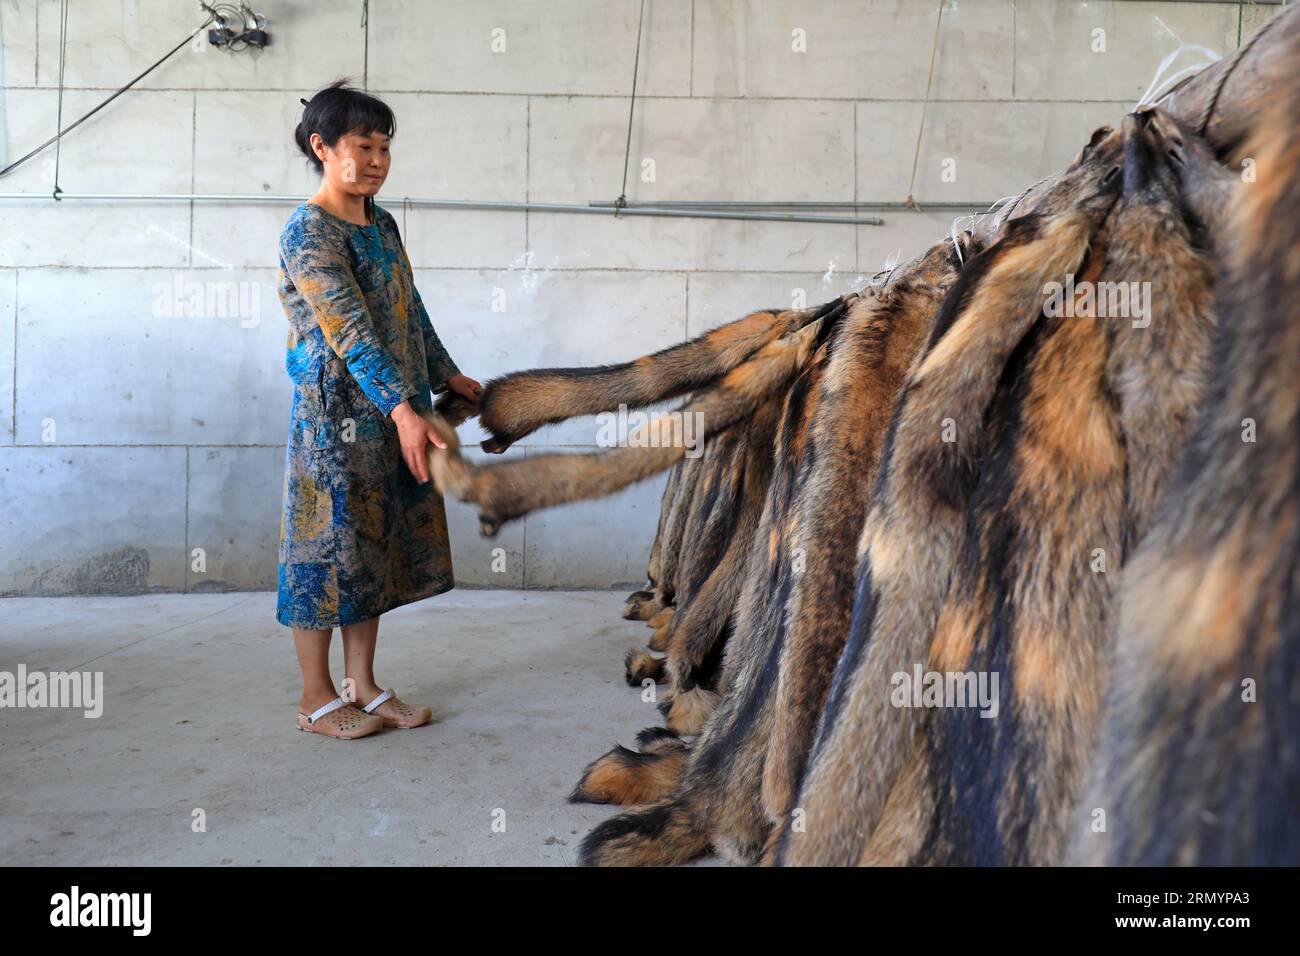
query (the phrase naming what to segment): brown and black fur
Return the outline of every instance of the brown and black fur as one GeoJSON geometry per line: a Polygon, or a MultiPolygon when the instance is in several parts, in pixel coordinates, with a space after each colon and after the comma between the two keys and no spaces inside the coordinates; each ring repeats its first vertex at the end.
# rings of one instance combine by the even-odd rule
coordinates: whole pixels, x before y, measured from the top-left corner
{"type": "MultiPolygon", "coordinates": [[[[661,707],[669,728],[684,735],[697,735],[717,704],[718,696],[725,688],[718,687],[715,677],[727,635],[735,629],[734,610],[744,582],[752,544],[760,523],[772,473],[772,450],[786,395],[773,395],[742,428],[731,429],[731,437],[738,445],[728,483],[735,491],[734,501],[727,507],[727,520],[705,531],[711,552],[707,566],[699,568],[708,574],[687,601],[679,604],[667,636],[666,674],[670,692],[661,707]]],[[[704,507],[720,507],[706,497],[704,507]]]]}
{"type": "MultiPolygon", "coordinates": [[[[813,312],[821,318],[768,344],[713,385],[699,391],[680,413],[700,415],[710,436],[709,450],[682,536],[690,557],[677,569],[672,617],[656,632],[656,645],[665,648],[668,657],[661,661],[644,652],[632,652],[625,658],[626,678],[635,685],[646,679],[669,682],[661,707],[671,731],[696,735],[717,703],[716,680],[723,645],[743,578],[747,546],[761,511],[771,467],[771,433],[776,424],[784,385],[847,305],[834,303],[813,312]],[[743,418],[743,427],[728,427],[743,418]]],[[[484,533],[494,533],[500,523],[538,508],[606,493],[646,477],[683,458],[684,443],[657,419],[646,428],[659,434],[659,441],[598,454],[537,456],[526,461],[472,468],[453,449],[430,451],[432,474],[441,489],[478,504],[484,533]]]]}
{"type": "Polygon", "coordinates": [[[968,539],[966,554],[981,554],[962,571],[931,647],[931,670],[1000,669],[1005,678],[1001,717],[987,721],[966,710],[929,712],[924,742],[906,773],[862,863],[1062,863],[1070,835],[1069,812],[1079,797],[1097,749],[1102,705],[1111,676],[1114,622],[1126,558],[1146,531],[1204,393],[1214,314],[1211,307],[1212,253],[1206,242],[1204,192],[1217,193],[1225,173],[1201,142],[1182,138],[1168,118],[1149,113],[1125,119],[1124,194],[1105,227],[1105,254],[1099,265],[1101,281],[1150,281],[1153,316],[1144,329],[1123,318],[1067,319],[1041,323],[1041,341],[1024,371],[1024,398],[1013,416],[1015,452],[1004,458],[996,445],[988,460],[1009,462],[1004,472],[980,479],[984,488],[1015,487],[1008,499],[976,497],[971,513],[981,548],[968,539]],[[1105,550],[1107,572],[1094,571],[1089,557],[1105,550]],[[930,821],[917,825],[921,806],[932,807],[930,821]]]}
{"type": "MultiPolygon", "coordinates": [[[[763,801],[764,762],[777,757],[784,766],[798,761],[811,740],[796,741],[797,732],[782,734],[779,745],[793,752],[776,755],[771,729],[778,684],[778,663],[791,666],[809,697],[823,693],[834,663],[834,650],[825,663],[816,649],[788,658],[789,633],[833,643],[835,638],[821,635],[818,621],[831,627],[832,608],[800,608],[799,593],[812,603],[829,594],[813,576],[840,561],[850,564],[864,507],[857,496],[872,468],[892,403],[907,368],[923,342],[942,295],[956,275],[960,255],[947,243],[937,247],[883,289],[870,291],[853,305],[834,333],[789,390],[777,438],[775,472],[748,563],[748,578],[726,655],[723,702],[692,751],[681,790],[654,806],[636,809],[602,825],[584,841],[584,863],[609,864],[682,862],[713,844],[731,860],[754,862],[767,839],[773,810],[763,801]],[[818,687],[817,668],[825,677],[818,687]]],[[[971,254],[968,237],[962,238],[966,256],[971,254]]],[[[794,722],[804,714],[795,707],[794,722]]]]}
{"type": "MultiPolygon", "coordinates": [[[[711,844],[713,828],[706,801],[692,788],[693,779],[725,780],[734,763],[753,764],[757,756],[750,747],[737,751],[707,745],[715,736],[715,727],[733,725],[737,699],[734,689],[755,684],[754,667],[762,668],[764,647],[775,644],[771,631],[777,626],[791,574],[787,537],[782,530],[784,516],[772,500],[791,500],[812,407],[816,381],[824,371],[828,349],[819,349],[809,367],[803,369],[784,398],[770,483],[757,532],[749,538],[748,579],[736,610],[734,629],[724,652],[725,685],[730,689],[708,722],[687,763],[677,766],[678,773],[690,769],[686,779],[670,780],[657,801],[629,810],[601,823],[583,840],[580,859],[586,865],[664,865],[687,861],[705,852],[711,844]],[[701,753],[709,757],[707,766],[701,763],[701,753]]],[[[585,791],[593,771],[632,776],[614,765],[620,758],[617,750],[601,758],[587,770],[578,788],[585,791]]],[[[757,819],[762,815],[756,800],[751,806],[737,808],[741,816],[757,819]]],[[[751,775],[756,782],[759,768],[751,775]]]]}
{"type": "Polygon", "coordinates": [[[685,534],[685,528],[699,484],[715,458],[713,443],[706,442],[703,455],[696,459],[684,459],[673,466],[662,502],[652,594],[652,599],[646,603],[644,620],[660,637],[651,639],[651,648],[660,652],[666,648],[667,626],[676,610],[679,571],[690,550],[685,534]]]}
{"type": "Polygon", "coordinates": [[[1257,181],[1237,187],[1240,194],[1227,227],[1227,263],[1216,307],[1223,323],[1214,350],[1213,386],[1152,528],[1125,573],[1115,670],[1094,784],[1072,817],[1073,861],[1114,865],[1300,865],[1300,480],[1300,143],[1295,117],[1300,114],[1300,41],[1293,41],[1275,80],[1279,94],[1242,153],[1256,160],[1257,181]],[[1242,440],[1248,418],[1258,428],[1254,443],[1242,440]],[[1246,681],[1254,682],[1254,701],[1247,701],[1246,681]]]}
{"type": "MultiPolygon", "coordinates": [[[[1008,358],[979,436],[985,446],[966,479],[970,490],[952,511],[951,563],[925,584],[932,596],[918,603],[916,591],[872,596],[880,616],[853,686],[893,736],[873,735],[874,804],[860,817],[829,821],[809,815],[807,832],[785,837],[790,862],[989,864],[1062,862],[1068,835],[1068,812],[1077,798],[1094,754],[1112,650],[1113,615],[1123,557],[1145,528],[1204,389],[1204,367],[1214,320],[1209,307],[1210,263],[1203,245],[1203,220],[1188,208],[1183,181],[1191,175],[1212,178],[1217,166],[1207,150],[1177,159],[1165,134],[1148,116],[1128,118],[1119,136],[1123,144],[1123,197],[1097,233],[1082,278],[1091,281],[1150,281],[1154,316],[1148,328],[1135,329],[1127,318],[1038,317],[1008,358]],[[998,673],[1002,681],[998,717],[985,719],[974,709],[882,710],[892,672],[910,673],[915,662],[927,671],[998,673]],[[889,630],[890,615],[911,614],[911,635],[889,630]],[[1206,164],[1194,172],[1174,166],[1194,161],[1206,164]],[[880,762],[892,763],[892,773],[880,774],[880,762]]],[[[856,783],[833,761],[845,759],[843,750],[824,766],[825,781],[838,774],[841,799],[856,783]]],[[[877,526],[869,558],[888,532],[877,526]]],[[[820,811],[816,781],[804,788],[820,811]]],[[[901,487],[882,504],[897,508],[901,487]]]]}
{"type": "Polygon", "coordinates": [[[674,468],[680,476],[664,522],[663,539],[659,555],[656,593],[661,609],[671,607],[676,603],[677,583],[682,557],[688,545],[684,538],[684,528],[704,467],[704,460],[708,459],[711,447],[707,442],[702,459],[686,459],[674,468]]]}
{"type": "Polygon", "coordinates": [[[666,650],[671,621],[676,612],[681,581],[689,579],[689,574],[682,569],[689,567],[695,539],[688,537],[687,525],[696,514],[693,508],[699,490],[708,480],[718,458],[717,443],[705,442],[703,455],[696,459],[685,459],[674,467],[681,475],[665,517],[658,569],[656,596],[659,609],[646,620],[653,633],[648,643],[650,649],[659,652],[666,650]]]}
{"type": "Polygon", "coordinates": [[[1032,213],[1009,222],[1004,237],[973,260],[943,304],[922,359],[909,375],[893,419],[869,507],[849,638],[838,666],[798,805],[803,812],[799,828],[787,821],[777,859],[789,863],[858,864],[914,749],[923,715],[890,705],[891,675],[912,672],[913,662],[925,661],[960,558],[968,508],[976,492],[997,409],[1009,389],[1004,368],[1018,366],[1024,357],[1023,343],[1041,315],[1047,283],[1079,272],[1119,192],[1120,142],[1110,135],[1094,143],[1059,181],[1056,190],[1070,199],[1057,214],[1032,213]],[[954,441],[943,442],[945,425],[954,441]]]}
{"type": "MultiPolygon", "coordinates": [[[[715,846],[731,860],[808,864],[1057,864],[1073,839],[1076,860],[1148,863],[1297,862],[1298,607],[1300,374],[1297,142],[1293,120],[1300,108],[1293,73],[1275,78],[1288,94],[1252,150],[1278,173],[1233,220],[1234,258],[1216,311],[1213,235],[1238,186],[1192,129],[1152,110],[1096,134],[1069,171],[1004,226],[1000,240],[968,264],[936,314],[917,362],[889,365],[898,399],[866,413],[882,429],[853,431],[850,350],[890,349],[882,316],[856,302],[838,323],[825,322],[785,379],[778,375],[710,446],[712,459],[677,463],[664,498],[644,610],[670,659],[630,658],[628,678],[672,679],[671,701],[701,689],[713,671],[700,655],[724,652],[716,713],[694,701],[695,745],[668,729],[643,731],[636,752],[619,747],[587,767],[573,798],[644,805],[605,822],[582,843],[585,864],[678,863],[715,846]],[[983,719],[973,709],[903,710],[890,705],[891,674],[924,670],[996,672],[1003,678],[997,718],[983,719]],[[1127,318],[1044,315],[1044,285],[1072,273],[1089,282],[1149,281],[1155,310],[1150,328],[1131,328],[1127,318]],[[1094,808],[1109,812],[1113,837],[1085,831],[1094,808]],[[1243,418],[1259,422],[1260,444],[1241,442],[1243,418]],[[1241,701],[1241,679],[1258,681],[1259,704],[1241,701]],[[776,454],[754,459],[765,428],[776,454]],[[956,442],[938,440],[946,419],[956,425],[956,442]],[[1080,794],[1092,768],[1095,797],[1080,794]],[[855,315],[862,341],[847,345],[855,315]],[[1212,350],[1217,313],[1227,320],[1212,350]]],[[[534,494],[538,507],[667,466],[659,459],[594,463],[534,494]]],[[[714,379],[691,399],[744,404],[714,379]]]]}
{"type": "MultiPolygon", "coordinates": [[[[745,451],[745,428],[726,430],[705,443],[703,456],[685,462],[689,469],[684,478],[685,499],[676,503],[669,519],[676,521],[675,534],[677,545],[670,559],[661,563],[672,580],[673,602],[647,621],[652,630],[646,650],[631,651],[625,658],[625,676],[629,684],[637,687],[648,677],[659,683],[667,682],[666,659],[650,653],[667,653],[678,615],[684,612],[705,586],[725,552],[729,532],[740,512],[739,502],[743,488],[738,479],[743,473],[739,466],[745,451]]],[[[697,681],[713,686],[713,661],[709,661],[708,674],[698,673],[697,681]]],[[[674,692],[669,688],[661,697],[670,702],[674,692]]]]}
{"type": "Polygon", "coordinates": [[[627,683],[636,685],[648,677],[669,685],[660,695],[660,710],[668,719],[667,727],[680,734],[693,735],[714,704],[721,647],[730,628],[732,604],[722,592],[736,562],[732,543],[750,532],[748,528],[756,495],[760,501],[770,468],[749,469],[753,446],[770,441],[773,416],[769,398],[743,427],[730,428],[711,439],[711,455],[692,463],[703,469],[683,540],[686,551],[678,575],[678,589],[672,615],[653,633],[651,649],[667,652],[665,658],[654,658],[648,653],[629,654],[625,662],[627,683]],[[692,653],[698,646],[704,653],[692,653]]]}
{"type": "Polygon", "coordinates": [[[763,762],[763,804],[771,822],[784,822],[791,811],[834,670],[848,632],[858,548],[871,484],[892,413],[904,380],[928,336],[944,296],[957,279],[962,263],[979,251],[972,236],[959,236],[960,249],[941,242],[850,316],[832,352],[801,469],[797,497],[791,506],[798,511],[799,547],[803,563],[789,602],[780,654],[770,742],[763,762]]]}
{"type": "Polygon", "coordinates": [[[599,758],[584,770],[579,784],[569,798],[574,802],[629,804],[650,803],[676,788],[689,751],[685,742],[677,735],[663,728],[651,728],[638,734],[638,750],[634,751],[620,746],[599,758]]]}
{"type": "MultiPolygon", "coordinates": [[[[662,684],[667,680],[666,659],[654,655],[666,651],[679,603],[684,607],[712,569],[716,556],[698,537],[685,538],[688,514],[700,521],[708,516],[705,511],[692,511],[697,486],[706,488],[719,481],[726,461],[735,451],[734,443],[728,442],[706,442],[703,455],[696,459],[684,459],[673,467],[662,499],[658,534],[652,554],[650,572],[653,589],[642,613],[653,630],[647,648],[630,648],[624,656],[625,679],[630,686],[641,686],[646,679],[662,684]]],[[[713,517],[724,517],[719,509],[713,517]]]]}
{"type": "MultiPolygon", "coordinates": [[[[540,508],[606,495],[668,468],[684,457],[687,448],[680,431],[680,419],[660,415],[638,430],[639,435],[630,436],[628,446],[588,455],[555,454],[534,456],[522,461],[474,467],[460,457],[454,435],[444,421],[439,427],[445,439],[450,435],[447,449],[429,448],[430,471],[440,491],[479,505],[481,526],[485,534],[494,535],[501,525],[540,508]]],[[[691,402],[678,411],[684,415],[700,415],[710,433],[725,434],[728,425],[759,410],[766,398],[783,385],[800,365],[812,344],[817,324],[770,341],[750,358],[728,371],[714,386],[698,392],[691,402]]]]}
{"type": "MultiPolygon", "coordinates": [[[[689,735],[697,734],[717,703],[716,676],[733,608],[743,579],[747,548],[760,514],[771,466],[771,433],[776,424],[784,383],[802,366],[814,345],[826,336],[826,325],[844,312],[843,308],[812,310],[822,317],[799,330],[770,342],[711,386],[698,391],[680,413],[700,415],[710,435],[711,454],[701,476],[682,539],[690,545],[690,557],[676,576],[673,615],[663,628],[666,660],[635,651],[624,661],[629,682],[669,680],[661,707],[671,731],[689,735]],[[728,427],[743,418],[742,428],[728,427]]],[[[541,507],[611,492],[682,460],[686,449],[669,418],[660,418],[645,427],[659,439],[594,455],[550,455],[517,462],[474,468],[461,459],[450,439],[448,450],[430,450],[431,470],[440,489],[478,504],[483,532],[493,534],[502,522],[541,507]]]]}
{"type": "Polygon", "coordinates": [[[665,543],[671,551],[677,542],[666,543],[666,534],[687,459],[683,459],[670,469],[661,498],[660,515],[647,569],[647,587],[629,595],[624,605],[623,619],[647,621],[671,602],[671,594],[665,598],[662,569],[665,543]]]}
{"type": "MultiPolygon", "coordinates": [[[[628,684],[638,685],[645,678],[670,682],[660,707],[672,735],[699,735],[726,690],[725,676],[717,673],[728,642],[736,627],[736,605],[750,568],[755,538],[764,514],[773,468],[773,442],[781,440],[776,430],[789,399],[782,389],[750,418],[715,439],[711,447],[720,464],[708,468],[701,476],[683,543],[692,543],[689,561],[679,577],[678,607],[668,625],[667,658],[660,660],[644,652],[630,651],[626,659],[628,684]]],[[[653,753],[632,759],[626,748],[617,747],[587,766],[570,799],[600,802],[642,802],[652,778],[662,797],[676,790],[683,761],[653,753]],[[637,796],[637,800],[615,800],[608,795],[637,796]]],[[[827,315],[818,323],[815,356],[822,356],[848,305],[827,315]]],[[[789,391],[798,393],[807,369],[800,372],[789,391]]]]}
{"type": "MultiPolygon", "coordinates": [[[[718,463],[702,477],[701,489],[692,505],[699,522],[685,535],[691,543],[690,563],[683,571],[677,605],[665,635],[666,658],[660,662],[643,653],[629,654],[626,664],[629,684],[649,678],[668,682],[660,707],[670,731],[690,737],[699,733],[716,706],[723,688],[718,686],[720,664],[728,635],[735,629],[734,610],[745,579],[752,540],[760,522],[772,472],[772,447],[785,399],[785,389],[774,389],[770,397],[739,427],[730,428],[715,440],[719,447],[718,463]]],[[[830,336],[843,309],[824,318],[800,334],[816,333],[816,342],[830,336]]]]}
{"type": "Polygon", "coordinates": [[[475,413],[491,437],[481,443],[484,450],[499,453],[538,428],[574,417],[616,409],[621,403],[632,409],[664,401],[711,384],[772,342],[818,318],[816,309],[757,311],[686,342],[632,361],[606,366],[540,369],[515,372],[487,382],[475,404],[454,395],[443,396],[436,410],[460,421],[475,413]]]}

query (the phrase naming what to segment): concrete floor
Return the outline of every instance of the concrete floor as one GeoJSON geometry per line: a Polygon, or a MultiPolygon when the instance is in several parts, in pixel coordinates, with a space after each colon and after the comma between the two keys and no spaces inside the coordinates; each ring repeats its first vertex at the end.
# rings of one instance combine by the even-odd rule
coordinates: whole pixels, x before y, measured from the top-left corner
{"type": "MultiPolygon", "coordinates": [[[[299,732],[294,726],[299,687],[290,634],[274,620],[274,593],[168,594],[112,598],[15,598],[0,601],[0,671],[103,671],[104,715],[89,720],[78,710],[0,708],[0,857],[9,864],[182,865],[324,864],[574,865],[580,838],[615,809],[566,802],[583,767],[617,741],[631,745],[636,730],[659,723],[658,714],[622,677],[621,654],[649,637],[646,625],[619,619],[625,592],[458,590],[385,614],[380,631],[376,676],[406,699],[433,707],[434,724],[411,731],[386,730],[369,738],[345,742],[299,732]],[[190,829],[196,807],[206,811],[206,833],[190,829]],[[493,810],[504,811],[505,832],[492,832],[493,810]]],[[[336,679],[342,677],[340,638],[333,641],[336,679]]]]}

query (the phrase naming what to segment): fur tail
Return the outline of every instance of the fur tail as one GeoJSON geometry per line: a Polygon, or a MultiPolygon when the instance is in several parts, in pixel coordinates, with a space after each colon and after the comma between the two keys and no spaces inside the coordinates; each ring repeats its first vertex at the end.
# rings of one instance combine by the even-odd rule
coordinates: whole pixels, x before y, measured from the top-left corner
{"type": "Polygon", "coordinates": [[[476,401],[448,390],[435,401],[434,411],[454,427],[473,417],[479,413],[476,401]]]}
{"type": "Polygon", "coordinates": [[[661,728],[651,728],[638,735],[639,752],[618,745],[588,765],[570,796],[570,802],[612,803],[621,805],[648,804],[668,797],[680,787],[688,753],[687,745],[677,735],[661,728]]]}
{"type": "Polygon", "coordinates": [[[679,799],[674,798],[623,813],[602,822],[582,842],[580,849],[580,863],[586,866],[659,866],[685,863],[707,852],[710,845],[709,837],[695,826],[685,806],[679,799]]]}
{"type": "MultiPolygon", "coordinates": [[[[771,342],[678,412],[658,417],[629,436],[626,447],[588,455],[551,454],[486,467],[474,467],[464,460],[449,440],[447,449],[429,448],[430,470],[439,491],[479,505],[481,529],[490,537],[506,522],[545,507],[607,495],[668,468],[684,457],[687,450],[683,423],[701,421],[708,431],[716,434],[752,412],[762,401],[790,379],[811,353],[820,323],[812,323],[796,333],[771,342]]],[[[444,437],[450,429],[443,420],[438,426],[444,437]]]]}
{"type": "Polygon", "coordinates": [[[625,620],[646,621],[659,612],[662,607],[655,592],[650,590],[640,590],[630,594],[626,600],[622,616],[625,620]]]}
{"type": "Polygon", "coordinates": [[[605,366],[530,370],[511,373],[487,383],[476,405],[445,396],[438,411],[465,417],[474,412],[492,436],[481,444],[485,451],[500,452],[538,428],[576,416],[609,410],[625,403],[630,409],[664,401],[710,385],[773,341],[843,306],[847,299],[843,297],[814,309],[756,312],[676,346],[629,362],[605,366]]]}
{"type": "Polygon", "coordinates": [[[655,658],[648,650],[634,648],[627,651],[624,658],[625,678],[629,686],[636,687],[642,686],[643,681],[648,679],[660,684],[667,680],[664,658],[655,658]]]}

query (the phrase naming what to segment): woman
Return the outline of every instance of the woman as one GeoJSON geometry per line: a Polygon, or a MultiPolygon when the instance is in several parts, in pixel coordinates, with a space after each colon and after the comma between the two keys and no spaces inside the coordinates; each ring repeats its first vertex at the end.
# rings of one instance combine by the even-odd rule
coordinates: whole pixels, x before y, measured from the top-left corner
{"type": "Polygon", "coordinates": [[[450,390],[472,399],[481,385],[462,374],[442,346],[414,285],[410,263],[393,217],[373,202],[389,171],[394,115],[385,103],[338,81],[312,97],[295,132],[296,143],[321,176],[321,189],[291,215],[280,237],[279,295],[289,321],[286,367],[295,385],[289,434],[279,557],[277,619],[292,629],[304,683],[297,722],[301,730],[347,739],[367,736],[384,726],[412,728],[430,720],[430,708],[408,705],[376,682],[373,667],[380,613],[451,589],[453,581],[444,505],[427,473],[427,443],[446,447],[419,412],[431,409],[431,391],[450,390]],[[334,626],[340,626],[344,645],[347,700],[340,696],[329,673],[328,654],[334,626]]]}

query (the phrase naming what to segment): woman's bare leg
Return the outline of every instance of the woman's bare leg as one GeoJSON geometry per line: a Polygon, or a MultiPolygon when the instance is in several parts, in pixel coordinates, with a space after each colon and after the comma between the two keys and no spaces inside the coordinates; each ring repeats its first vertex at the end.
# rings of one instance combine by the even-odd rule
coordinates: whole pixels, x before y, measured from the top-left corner
{"type": "Polygon", "coordinates": [[[342,627],[344,650],[345,674],[358,706],[364,706],[384,690],[377,685],[374,675],[374,659],[376,650],[379,616],[369,620],[342,627]]]}
{"type": "Polygon", "coordinates": [[[329,650],[333,629],[304,629],[294,627],[292,631],[303,680],[303,691],[299,706],[301,712],[309,715],[317,709],[339,696],[329,672],[329,650]]]}

